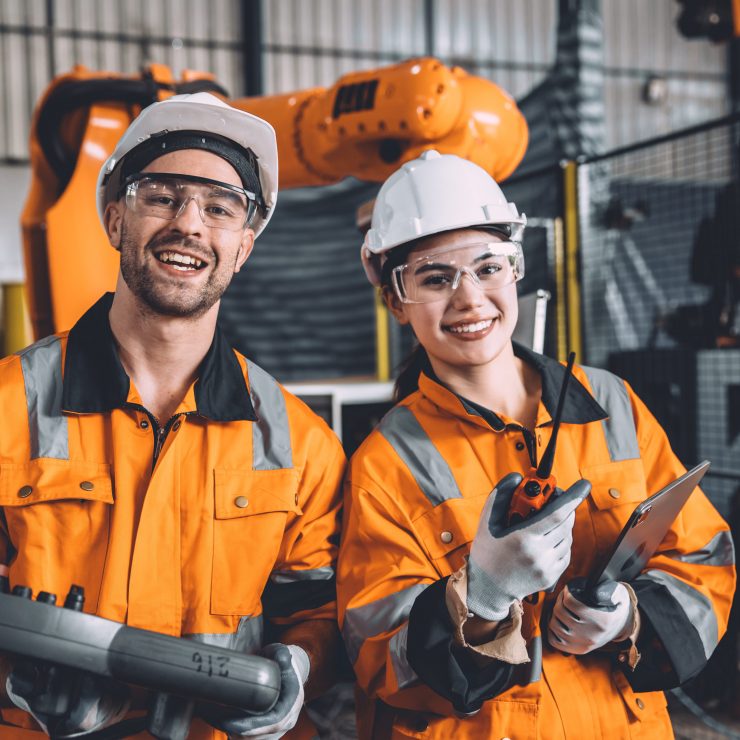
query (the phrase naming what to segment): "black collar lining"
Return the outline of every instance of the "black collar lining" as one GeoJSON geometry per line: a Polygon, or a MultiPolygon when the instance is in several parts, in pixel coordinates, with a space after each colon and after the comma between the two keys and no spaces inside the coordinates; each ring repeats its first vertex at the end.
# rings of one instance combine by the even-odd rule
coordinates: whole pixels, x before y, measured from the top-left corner
{"type": "MultiPolygon", "coordinates": [[[[130,380],[120,361],[108,317],[113,299],[113,293],[107,293],[82,316],[69,333],[64,369],[62,407],[64,411],[74,413],[104,413],[126,406],[130,385],[130,380]]],[[[210,347],[201,364],[194,390],[197,413],[210,420],[223,422],[243,420],[256,421],[257,417],[248,390],[240,363],[221,330],[217,327],[210,347]]]]}
{"type": "MultiPolygon", "coordinates": [[[[512,342],[514,354],[539,372],[542,379],[542,402],[552,418],[554,416],[561,387],[566,371],[565,366],[553,359],[537,353],[516,342],[512,342]]],[[[584,424],[608,418],[608,415],[596,400],[576,377],[571,377],[566,394],[563,411],[562,423],[584,424]]],[[[503,431],[506,424],[495,412],[455,393],[468,414],[481,417],[496,431],[503,431]]],[[[436,376],[430,368],[426,372],[435,382],[444,385],[436,376]]]]}

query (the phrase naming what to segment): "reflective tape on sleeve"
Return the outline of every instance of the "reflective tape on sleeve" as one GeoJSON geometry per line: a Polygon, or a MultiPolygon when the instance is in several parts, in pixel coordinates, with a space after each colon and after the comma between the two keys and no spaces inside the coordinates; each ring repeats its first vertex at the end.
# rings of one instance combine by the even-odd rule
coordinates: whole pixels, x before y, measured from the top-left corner
{"type": "Polygon", "coordinates": [[[260,470],[289,469],[293,467],[290,433],[290,429],[284,395],[277,381],[258,366],[247,360],[250,396],[258,419],[253,424],[253,469],[260,470]]]}
{"type": "Polygon", "coordinates": [[[674,551],[668,551],[660,554],[682,562],[707,566],[727,567],[735,564],[734,546],[731,535],[727,529],[716,534],[709,543],[698,550],[688,553],[680,554],[674,551]]]}
{"type": "Polygon", "coordinates": [[[381,433],[408,468],[420,489],[434,507],[452,498],[463,498],[450,467],[421,426],[412,412],[404,406],[398,406],[386,414],[378,428],[381,433]]]}
{"type": "Polygon", "coordinates": [[[418,595],[427,588],[429,584],[415,584],[407,588],[362,606],[349,609],[346,612],[342,633],[350,661],[354,665],[357,660],[363,643],[368,639],[384,632],[390,632],[396,629],[407,620],[412,607],[418,595]]]}
{"type": "Polygon", "coordinates": [[[389,642],[389,647],[391,662],[395,675],[398,690],[402,690],[418,682],[418,676],[410,665],[407,658],[408,621],[400,630],[393,636],[389,642]]]}
{"type": "Polygon", "coordinates": [[[262,647],[263,635],[263,619],[261,615],[255,617],[241,617],[236,633],[196,633],[184,635],[185,638],[204,644],[229,649],[248,654],[254,653],[262,647]]]}
{"type": "Polygon", "coordinates": [[[583,366],[582,368],[587,376],[595,399],[609,415],[607,419],[601,420],[611,461],[616,462],[631,459],[640,458],[640,453],[632,408],[626,386],[621,379],[609,372],[601,369],[583,366]]]}
{"type": "Polygon", "coordinates": [[[665,587],[685,614],[688,620],[695,628],[701,640],[705,656],[708,660],[718,643],[718,624],[710,599],[687,583],[661,570],[650,570],[641,574],[635,581],[649,580],[665,587]]]}
{"type": "Polygon", "coordinates": [[[318,568],[303,570],[279,571],[273,571],[270,577],[271,581],[277,584],[283,584],[294,583],[304,581],[322,581],[331,580],[335,575],[334,567],[328,566],[318,568]]]}
{"type": "Polygon", "coordinates": [[[61,342],[58,337],[51,336],[39,341],[19,353],[24,381],[30,437],[31,459],[46,458],[69,460],[68,422],[62,411],[62,391],[63,387],[61,342]]]}

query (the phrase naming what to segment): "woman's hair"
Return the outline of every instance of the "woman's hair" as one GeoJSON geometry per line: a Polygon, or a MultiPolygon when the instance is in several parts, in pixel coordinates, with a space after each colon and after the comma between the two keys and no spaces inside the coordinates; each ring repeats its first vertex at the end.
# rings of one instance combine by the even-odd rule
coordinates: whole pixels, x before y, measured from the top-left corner
{"type": "MultiPolygon", "coordinates": [[[[402,362],[394,386],[393,399],[396,404],[417,390],[419,377],[422,372],[430,366],[429,359],[425,349],[417,343],[413,349],[402,362]]],[[[404,263],[417,242],[413,241],[404,244],[389,251],[381,272],[381,287],[393,291],[391,279],[392,269],[404,263]]]]}
{"type": "Polygon", "coordinates": [[[394,403],[397,403],[418,390],[418,383],[421,373],[431,367],[427,352],[421,344],[416,344],[412,350],[403,361],[400,366],[399,373],[394,385],[393,396],[394,403]]]}

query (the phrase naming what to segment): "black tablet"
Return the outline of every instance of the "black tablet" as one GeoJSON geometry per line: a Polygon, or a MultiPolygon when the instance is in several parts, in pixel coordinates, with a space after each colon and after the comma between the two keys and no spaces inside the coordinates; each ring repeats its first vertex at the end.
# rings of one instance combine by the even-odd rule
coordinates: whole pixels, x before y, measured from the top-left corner
{"type": "Polygon", "coordinates": [[[678,514],[709,468],[710,462],[705,460],[658,492],[646,499],[637,506],[622,530],[604,564],[590,575],[587,582],[587,588],[592,588],[603,581],[609,580],[629,582],[639,574],[657,549],[678,514]]]}

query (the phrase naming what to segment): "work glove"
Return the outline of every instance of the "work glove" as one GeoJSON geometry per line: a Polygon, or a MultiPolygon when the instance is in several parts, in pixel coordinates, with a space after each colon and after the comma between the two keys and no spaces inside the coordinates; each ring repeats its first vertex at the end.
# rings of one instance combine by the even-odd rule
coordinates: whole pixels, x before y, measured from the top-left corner
{"type": "Polygon", "coordinates": [[[563,652],[582,656],[612,642],[618,642],[628,638],[632,630],[634,613],[628,590],[622,582],[608,580],[589,590],[585,590],[585,579],[577,578],[566,586],[558,596],[548,624],[548,639],[551,646],[563,652]]]}
{"type": "Polygon", "coordinates": [[[467,605],[471,612],[489,621],[500,621],[508,616],[511,605],[527,596],[554,586],[569,564],[576,507],[589,495],[591,484],[585,480],[579,480],[564,492],[557,488],[550,502],[533,516],[508,527],[507,522],[512,495],[523,478],[519,473],[511,473],[502,479],[489,496],[483,509],[468,561],[467,605]]]}
{"type": "Polygon", "coordinates": [[[276,703],[269,711],[259,714],[254,714],[232,709],[210,706],[202,708],[199,713],[208,723],[232,737],[258,737],[262,740],[276,740],[284,735],[295,726],[304,702],[304,686],[310,671],[310,660],[304,649],[295,645],[271,644],[262,648],[261,655],[277,662],[280,668],[281,676],[280,694],[276,703]]]}
{"type": "Polygon", "coordinates": [[[26,660],[18,662],[6,680],[6,691],[9,698],[16,706],[32,715],[46,733],[55,737],[77,737],[102,729],[123,719],[129,707],[129,692],[126,686],[112,680],[81,671],[26,660]]]}

